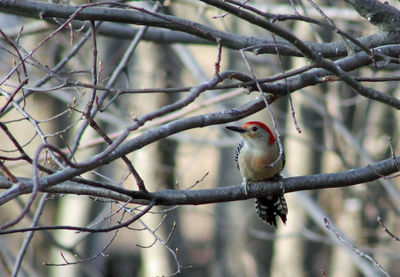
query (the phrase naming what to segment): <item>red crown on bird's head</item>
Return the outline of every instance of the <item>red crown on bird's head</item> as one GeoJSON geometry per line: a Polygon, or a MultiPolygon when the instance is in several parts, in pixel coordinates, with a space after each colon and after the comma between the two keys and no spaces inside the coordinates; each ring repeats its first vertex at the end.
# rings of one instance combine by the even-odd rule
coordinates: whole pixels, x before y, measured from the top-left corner
{"type": "Polygon", "coordinates": [[[262,128],[270,134],[268,143],[271,144],[275,143],[276,141],[276,139],[272,132],[268,126],[262,122],[258,121],[251,121],[244,123],[241,127],[244,129],[248,129],[255,125],[260,127],[261,128],[262,128]]]}

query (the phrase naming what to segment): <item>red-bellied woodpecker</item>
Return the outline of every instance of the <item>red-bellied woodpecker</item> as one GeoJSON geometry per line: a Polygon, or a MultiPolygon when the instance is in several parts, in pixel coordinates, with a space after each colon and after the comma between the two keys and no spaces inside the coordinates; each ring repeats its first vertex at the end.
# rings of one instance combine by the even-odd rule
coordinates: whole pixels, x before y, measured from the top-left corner
{"type": "MultiPolygon", "coordinates": [[[[283,155],[280,156],[280,152],[279,145],[270,129],[264,123],[257,121],[251,121],[244,124],[240,127],[234,126],[227,126],[226,128],[232,131],[238,132],[243,138],[237,147],[236,151],[235,160],[238,168],[243,178],[242,184],[244,188],[244,192],[247,196],[248,182],[258,182],[277,179],[281,179],[280,173],[284,166],[285,161],[283,155]]],[[[264,221],[276,227],[276,216],[280,217],[283,223],[286,223],[286,217],[288,210],[283,194],[279,195],[271,196],[256,199],[256,211],[258,216],[264,221]]]]}

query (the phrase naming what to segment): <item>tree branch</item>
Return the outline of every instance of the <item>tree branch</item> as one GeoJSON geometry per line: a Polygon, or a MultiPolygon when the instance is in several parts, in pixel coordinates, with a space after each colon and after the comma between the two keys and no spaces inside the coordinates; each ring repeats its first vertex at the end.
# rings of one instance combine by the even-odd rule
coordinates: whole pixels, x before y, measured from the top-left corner
{"type": "MultiPolygon", "coordinates": [[[[277,46],[272,39],[265,39],[258,37],[241,35],[225,32],[191,21],[168,15],[162,15],[166,20],[136,11],[105,7],[86,7],[73,18],[72,25],[76,28],[81,28],[83,24],[80,20],[97,20],[105,22],[110,22],[125,23],[157,27],[171,30],[150,29],[144,37],[145,40],[149,40],[157,42],[170,43],[178,42],[206,44],[216,44],[215,38],[221,39],[222,45],[228,48],[237,50],[252,47],[257,54],[276,54],[276,47],[281,55],[299,56],[303,56],[302,53],[295,48],[289,43],[280,39],[277,46]]],[[[0,2],[0,11],[33,18],[44,19],[54,23],[54,18],[61,18],[68,19],[78,10],[80,6],[72,6],[30,1],[12,0],[4,0],[0,2]]],[[[347,56],[348,52],[345,43],[341,42],[333,42],[331,43],[305,43],[308,48],[326,58],[341,57],[347,56]]],[[[129,39],[135,36],[138,30],[125,26],[110,24],[105,24],[99,28],[100,33],[118,38],[129,39]]],[[[398,35],[391,34],[390,38],[384,35],[378,33],[373,35],[359,38],[356,39],[367,48],[371,48],[392,43],[397,43],[398,39],[398,35]]],[[[354,45],[354,51],[360,51],[360,49],[354,45]]]]}
{"type": "Polygon", "coordinates": [[[352,5],[359,14],[366,19],[372,24],[378,28],[380,32],[398,33],[400,30],[400,11],[395,8],[391,6],[386,2],[384,3],[374,0],[343,0],[352,5]]]}
{"type": "MultiPolygon", "coordinates": [[[[263,197],[280,193],[282,192],[282,184],[278,181],[252,183],[249,188],[247,197],[243,194],[243,189],[241,185],[233,186],[227,186],[210,189],[188,190],[162,190],[148,193],[135,191],[127,191],[126,195],[112,191],[93,187],[69,181],[49,187],[43,187],[39,190],[43,192],[56,193],[64,193],[82,195],[86,195],[96,197],[105,197],[119,201],[127,202],[131,199],[130,203],[147,204],[154,200],[156,205],[195,205],[242,200],[258,197],[263,197]]],[[[341,187],[351,186],[373,181],[392,174],[399,171],[398,164],[400,161],[400,155],[395,158],[396,160],[392,157],[363,167],[335,173],[319,174],[284,178],[282,181],[286,193],[305,190],[323,189],[341,187]]],[[[19,182],[25,184],[20,194],[27,194],[32,191],[33,183],[31,179],[25,178],[18,178],[19,182]]],[[[5,177],[0,177],[0,188],[10,188],[13,184],[5,177]]]]}

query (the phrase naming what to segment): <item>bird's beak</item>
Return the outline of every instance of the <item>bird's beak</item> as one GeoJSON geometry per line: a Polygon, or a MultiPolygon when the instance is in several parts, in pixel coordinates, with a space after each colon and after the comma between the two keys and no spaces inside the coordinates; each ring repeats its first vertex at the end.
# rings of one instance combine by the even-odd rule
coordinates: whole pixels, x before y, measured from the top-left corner
{"type": "Polygon", "coordinates": [[[248,132],[247,131],[247,130],[241,127],[235,126],[228,126],[224,127],[227,128],[229,130],[240,133],[241,134],[248,132]]]}

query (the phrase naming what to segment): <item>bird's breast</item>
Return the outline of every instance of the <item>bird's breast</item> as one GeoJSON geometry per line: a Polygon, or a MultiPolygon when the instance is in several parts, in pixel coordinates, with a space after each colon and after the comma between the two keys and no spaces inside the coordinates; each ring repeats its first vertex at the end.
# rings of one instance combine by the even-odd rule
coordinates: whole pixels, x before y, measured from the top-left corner
{"type": "Polygon", "coordinates": [[[238,160],[240,171],[242,177],[246,178],[250,181],[262,181],[270,179],[282,170],[282,159],[274,165],[276,166],[270,167],[270,166],[278,157],[280,153],[266,153],[260,154],[255,151],[242,151],[239,155],[238,160]]]}

